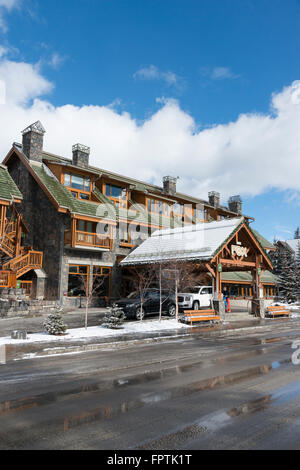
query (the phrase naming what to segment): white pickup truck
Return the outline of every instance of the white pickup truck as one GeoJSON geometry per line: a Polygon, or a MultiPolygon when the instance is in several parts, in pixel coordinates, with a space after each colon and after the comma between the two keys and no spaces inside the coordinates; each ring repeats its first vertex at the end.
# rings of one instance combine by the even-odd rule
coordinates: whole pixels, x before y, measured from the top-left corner
{"type": "Polygon", "coordinates": [[[187,310],[198,310],[203,307],[211,307],[212,303],[213,295],[213,290],[211,286],[194,286],[196,287],[189,288],[187,292],[178,294],[178,306],[180,311],[187,310]]]}

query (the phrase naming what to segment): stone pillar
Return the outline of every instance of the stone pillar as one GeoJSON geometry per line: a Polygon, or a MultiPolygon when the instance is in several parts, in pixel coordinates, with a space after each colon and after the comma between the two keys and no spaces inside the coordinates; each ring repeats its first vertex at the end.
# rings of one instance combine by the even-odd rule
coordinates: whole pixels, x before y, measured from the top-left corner
{"type": "Polygon", "coordinates": [[[32,296],[36,299],[39,300],[44,300],[45,298],[45,293],[47,276],[43,269],[37,269],[36,271],[35,269],[36,278],[34,281],[32,296]]]}
{"type": "Polygon", "coordinates": [[[226,315],[225,312],[225,305],[224,300],[216,299],[213,300],[213,305],[214,309],[219,316],[220,314],[221,320],[225,320],[226,315]]]}

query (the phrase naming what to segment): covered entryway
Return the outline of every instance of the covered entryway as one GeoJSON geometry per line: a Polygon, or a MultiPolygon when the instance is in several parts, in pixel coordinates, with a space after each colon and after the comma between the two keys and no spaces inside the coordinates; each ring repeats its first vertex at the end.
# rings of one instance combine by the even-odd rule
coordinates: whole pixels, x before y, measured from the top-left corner
{"type": "Polygon", "coordinates": [[[222,272],[250,272],[252,280],[252,313],[258,316],[264,317],[263,288],[261,278],[264,272],[273,270],[272,262],[256,236],[245,219],[242,217],[238,218],[186,226],[181,228],[157,231],[123,260],[121,266],[128,266],[149,265],[155,263],[173,263],[177,261],[191,263],[201,272],[211,273],[214,295],[214,307],[224,319],[225,315],[222,288],[222,272]]]}

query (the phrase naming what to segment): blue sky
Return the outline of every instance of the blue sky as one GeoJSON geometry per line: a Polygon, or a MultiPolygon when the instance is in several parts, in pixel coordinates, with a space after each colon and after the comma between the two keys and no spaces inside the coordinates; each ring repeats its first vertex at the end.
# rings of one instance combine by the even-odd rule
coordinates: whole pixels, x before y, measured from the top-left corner
{"type": "MultiPolygon", "coordinates": [[[[20,81],[28,79],[33,89],[23,98],[24,90],[7,90],[12,98],[6,113],[9,118],[7,151],[12,140],[19,140],[19,130],[31,123],[23,120],[37,114],[36,98],[55,107],[57,132],[64,126],[58,121],[66,104],[82,109],[92,105],[114,111],[108,120],[114,128],[112,141],[125,140],[130,147],[131,133],[124,137],[127,128],[146,124],[155,128],[152,135],[160,142],[159,128],[164,129],[168,119],[178,124],[184,136],[177,144],[181,153],[167,149],[165,142],[153,148],[153,154],[162,151],[151,168],[151,155],[143,153],[143,162],[134,175],[155,182],[166,172],[166,165],[160,171],[159,160],[168,159],[172,170],[182,177],[180,189],[202,197],[209,190],[220,190],[226,200],[231,193],[240,193],[244,201],[244,213],[256,217],[255,227],[271,240],[275,236],[289,239],[300,222],[300,184],[294,174],[285,175],[287,166],[295,165],[294,172],[300,171],[297,161],[300,157],[296,123],[300,109],[290,111],[285,92],[300,76],[300,2],[296,0],[99,0],[0,0],[0,71],[6,79],[16,63],[20,71],[20,81]],[[234,138],[236,142],[239,132],[244,143],[234,146],[241,154],[230,158],[221,137],[228,131],[228,123],[234,123],[234,138]],[[186,172],[192,136],[201,132],[197,149],[192,151],[191,158],[198,161],[191,169],[191,176],[186,172]],[[248,129],[255,135],[254,126],[261,138],[249,153],[248,129]],[[265,131],[268,142],[265,153],[261,116],[273,127],[265,131]],[[279,104],[273,122],[272,96],[277,96],[279,104]],[[285,127],[284,120],[288,108],[291,125],[285,127]],[[14,112],[18,114],[21,128],[16,128],[16,122],[14,112]],[[219,129],[208,136],[203,130],[219,129]],[[260,177],[256,187],[255,165],[260,177]],[[248,170],[248,158],[256,160],[248,170]],[[21,65],[27,64],[26,74],[21,72],[21,65]],[[272,135],[276,133],[282,136],[280,142],[272,135]],[[277,167],[277,174],[270,171],[272,166],[277,167]],[[248,174],[240,176],[243,166],[248,174]],[[117,128],[119,119],[123,125],[117,128]]],[[[123,165],[131,151],[122,153],[124,146],[119,146],[120,157],[98,157],[97,164],[111,162],[111,169],[131,175],[130,161],[123,165]]],[[[49,149],[61,153],[50,133],[54,133],[53,111],[40,111],[49,130],[49,149]]],[[[83,132],[78,137],[89,145],[92,136],[83,132]]],[[[61,150],[71,143],[59,135],[61,150]]],[[[96,140],[94,146],[109,153],[109,143],[103,147],[96,140]]],[[[172,123],[175,141],[180,134],[172,123]]],[[[71,116],[62,121],[73,122],[71,116]]],[[[12,86],[7,78],[7,89],[12,86]]],[[[143,141],[147,146],[148,136],[143,141]]],[[[134,145],[141,152],[135,140],[134,145]]]]}

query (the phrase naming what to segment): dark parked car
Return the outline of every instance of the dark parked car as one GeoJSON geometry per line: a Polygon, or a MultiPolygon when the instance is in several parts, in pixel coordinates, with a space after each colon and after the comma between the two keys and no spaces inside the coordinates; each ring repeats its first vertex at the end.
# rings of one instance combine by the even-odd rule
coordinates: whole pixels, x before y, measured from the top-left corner
{"type": "MultiPolygon", "coordinates": [[[[131,318],[140,319],[145,317],[149,315],[158,314],[160,309],[160,293],[158,289],[148,289],[144,294],[144,298],[143,305],[141,311],[141,299],[139,291],[132,292],[129,296],[125,298],[115,302],[116,306],[122,309],[126,317],[127,318],[131,318]]],[[[176,311],[175,296],[168,292],[162,291],[162,312],[172,317],[176,316],[176,311]]]]}

